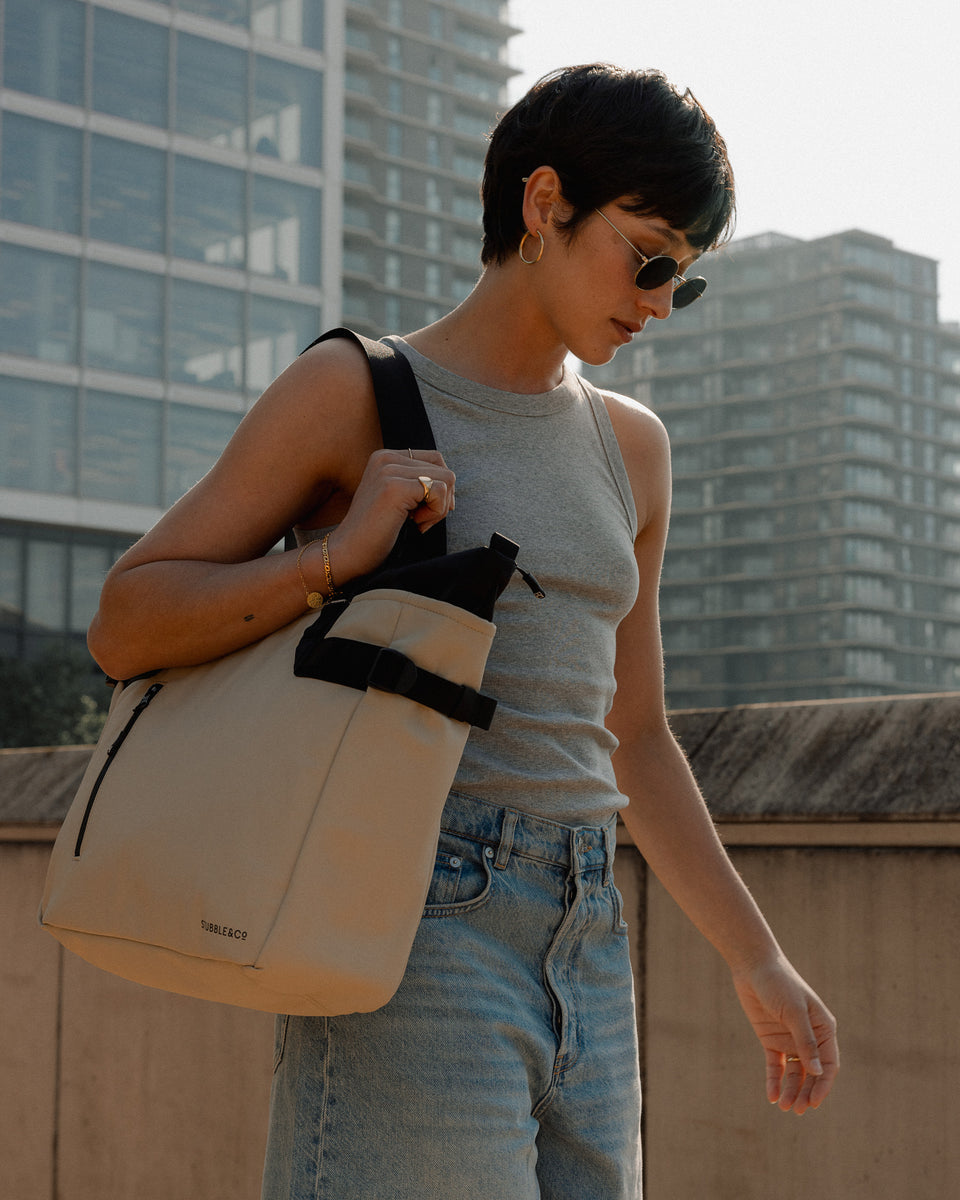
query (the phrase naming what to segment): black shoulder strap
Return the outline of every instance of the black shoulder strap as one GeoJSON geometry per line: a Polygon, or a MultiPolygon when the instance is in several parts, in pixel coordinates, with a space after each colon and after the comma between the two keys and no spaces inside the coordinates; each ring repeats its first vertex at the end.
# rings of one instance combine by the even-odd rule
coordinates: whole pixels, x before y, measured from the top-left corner
{"type": "Polygon", "coordinates": [[[345,338],[354,342],[365,354],[373,381],[384,447],[391,449],[406,449],[410,447],[436,449],[432,431],[413,370],[405,356],[391,346],[365,337],[345,328],[337,328],[324,333],[305,349],[334,338],[345,338]]]}
{"type": "MultiPolygon", "coordinates": [[[[413,447],[420,449],[436,449],[436,444],[415,376],[409,362],[403,354],[391,346],[367,338],[343,327],[327,331],[304,349],[334,338],[345,338],[352,341],[363,351],[371,371],[384,448],[403,450],[413,447]]],[[[414,524],[408,520],[389,559],[391,565],[441,556],[446,553],[445,521],[433,526],[425,535],[421,535],[414,524]]]]}

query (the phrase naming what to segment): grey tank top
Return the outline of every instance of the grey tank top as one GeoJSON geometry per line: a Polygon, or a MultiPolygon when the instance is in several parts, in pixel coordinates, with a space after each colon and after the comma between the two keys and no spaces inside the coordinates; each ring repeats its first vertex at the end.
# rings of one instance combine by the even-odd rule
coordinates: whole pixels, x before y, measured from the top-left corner
{"type": "Polygon", "coordinates": [[[433,363],[397,337],[386,338],[413,366],[439,451],[456,476],[456,508],[447,521],[448,550],[454,551],[485,543],[496,530],[520,544],[519,562],[541,582],[547,597],[539,601],[516,574],[496,609],[497,632],[484,675],[483,690],[499,701],[490,731],[472,729],[453,788],[459,793],[569,824],[599,824],[627,803],[617,787],[610,757],[618,742],[603,726],[615,692],[614,668],[616,628],[636,599],[638,575],[634,553],[637,519],[631,487],[604,402],[596,390],[568,368],[559,387],[539,395],[512,394],[463,379],[433,363]]]}

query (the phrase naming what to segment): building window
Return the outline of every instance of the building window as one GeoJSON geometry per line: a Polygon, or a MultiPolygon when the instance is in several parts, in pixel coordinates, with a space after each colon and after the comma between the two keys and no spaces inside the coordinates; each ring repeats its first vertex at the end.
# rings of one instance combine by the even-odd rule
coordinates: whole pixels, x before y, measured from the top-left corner
{"type": "Polygon", "coordinates": [[[0,487],[69,495],[76,492],[76,440],[77,394],[74,388],[6,377],[0,390],[0,487]]]}
{"type": "Polygon", "coordinates": [[[179,256],[219,265],[243,267],[245,260],[245,179],[244,172],[178,155],[174,168],[174,217],[172,225],[172,252],[179,256]]]}
{"type": "Polygon", "coordinates": [[[889,682],[896,680],[896,665],[881,651],[857,649],[858,650],[846,650],[844,662],[846,675],[859,679],[889,682]]]}
{"type": "Polygon", "coordinates": [[[81,446],[81,494],[88,497],[119,502],[154,506],[160,504],[161,405],[156,401],[90,390],[85,397],[81,446]]]}
{"type": "Polygon", "coordinates": [[[386,287],[396,290],[401,287],[401,255],[389,252],[384,255],[384,268],[383,282],[386,287]]]}
{"type": "Polygon", "coordinates": [[[844,485],[847,490],[876,495],[892,497],[896,491],[894,479],[881,468],[847,464],[844,468],[844,485]]]}
{"type": "Polygon", "coordinates": [[[479,225],[482,219],[482,212],[479,201],[473,194],[459,193],[454,193],[452,204],[453,215],[459,219],[473,222],[479,225]]]}
{"type": "Polygon", "coordinates": [[[258,55],[255,59],[255,75],[250,147],[254,152],[275,157],[286,163],[296,163],[319,168],[322,164],[322,124],[323,102],[321,73],[258,55]]]}
{"type": "Polygon", "coordinates": [[[84,316],[84,343],[85,361],[88,366],[157,378],[162,377],[163,277],[91,261],[87,269],[87,298],[84,316]]]}
{"type": "MultiPolygon", "coordinates": [[[[253,201],[248,253],[250,270],[300,284],[319,285],[321,270],[320,247],[321,196],[319,190],[256,175],[253,182],[253,201]]],[[[352,204],[345,206],[345,222],[363,228],[369,224],[369,216],[364,206],[352,204]]]]}
{"type": "Polygon", "coordinates": [[[239,388],[243,370],[242,297],[241,293],[180,280],[173,280],[170,323],[169,376],[174,381],[197,385],[233,390],[239,388]]]}
{"type": "MultiPolygon", "coordinates": [[[[246,83],[247,57],[244,51],[209,40],[180,33],[177,40],[176,128],[179,132],[240,151],[247,149],[246,126],[246,83]]],[[[134,67],[139,61],[135,54],[131,60],[134,67]]]]}
{"type": "Polygon", "coordinates": [[[238,421],[237,414],[173,403],[169,408],[165,425],[164,468],[162,502],[165,507],[171,505],[208,471],[219,456],[235,429],[238,421]]]}
{"type": "Polygon", "coordinates": [[[385,230],[384,235],[385,241],[389,244],[399,244],[402,240],[402,231],[401,214],[395,210],[387,210],[385,217],[385,230]]]}
{"type": "Polygon", "coordinates": [[[83,105],[84,45],[84,27],[85,5],[74,0],[4,0],[4,85],[9,88],[74,105],[83,105]]]}
{"type": "Polygon", "coordinates": [[[323,0],[251,0],[251,29],[255,35],[319,50],[323,49],[323,0]]]}
{"type": "Polygon", "coordinates": [[[442,278],[442,270],[440,264],[434,263],[427,263],[425,267],[425,292],[432,297],[439,298],[443,295],[442,278]]]}
{"type": "Polygon", "coordinates": [[[425,248],[428,253],[438,255],[442,254],[443,242],[443,228],[441,222],[433,219],[427,219],[425,226],[425,248]]]}
{"type": "Polygon", "coordinates": [[[396,167],[387,167],[385,174],[385,193],[386,199],[392,203],[400,203],[402,200],[402,171],[396,167]]]}
{"type": "Polygon", "coordinates": [[[100,8],[94,8],[93,109],[150,125],[166,128],[168,121],[168,32],[164,27],[100,8]]]}
{"type": "Polygon", "coordinates": [[[844,430],[844,443],[846,451],[862,456],[880,458],[892,461],[895,457],[895,448],[892,438],[878,431],[852,428],[844,430]]]}
{"type": "Polygon", "coordinates": [[[0,351],[60,363],[76,362],[78,349],[77,318],[78,310],[79,260],[73,258],[3,243],[0,247],[0,351]]]}
{"type": "Polygon", "coordinates": [[[249,337],[246,344],[247,390],[260,392],[305,349],[317,335],[318,316],[315,307],[255,296],[251,298],[249,337]]]}
{"type": "Polygon", "coordinates": [[[111,565],[128,547],[133,539],[126,536],[63,530],[37,531],[13,522],[0,523],[0,654],[29,658],[71,632],[82,638],[95,612],[104,578],[111,565]]]}
{"type": "Polygon", "coordinates": [[[91,140],[90,197],[88,212],[89,237],[149,251],[163,252],[165,234],[166,154],[162,151],[94,134],[91,140]]]}
{"type": "Polygon", "coordinates": [[[889,569],[894,569],[894,556],[890,547],[883,541],[867,538],[846,538],[844,545],[844,560],[847,564],[889,569]]]}
{"type": "Polygon", "coordinates": [[[2,121],[3,151],[0,179],[0,216],[7,220],[75,234],[80,234],[81,160],[81,132],[76,130],[6,111],[2,121]]]}

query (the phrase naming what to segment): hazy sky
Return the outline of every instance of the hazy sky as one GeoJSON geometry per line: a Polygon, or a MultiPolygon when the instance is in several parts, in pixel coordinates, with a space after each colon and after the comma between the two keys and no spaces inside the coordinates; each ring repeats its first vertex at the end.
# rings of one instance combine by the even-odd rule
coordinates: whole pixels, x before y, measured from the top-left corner
{"type": "Polygon", "coordinates": [[[605,59],[628,67],[656,67],[693,92],[715,120],[728,145],[738,186],[738,237],[772,230],[805,239],[857,227],[890,239],[896,246],[940,261],[940,319],[960,321],[960,7],[955,0],[802,0],[678,0],[653,4],[635,0],[509,0],[512,23],[526,31],[510,41],[510,62],[524,72],[510,86],[514,98],[544,73],[562,65],[605,59]]]}

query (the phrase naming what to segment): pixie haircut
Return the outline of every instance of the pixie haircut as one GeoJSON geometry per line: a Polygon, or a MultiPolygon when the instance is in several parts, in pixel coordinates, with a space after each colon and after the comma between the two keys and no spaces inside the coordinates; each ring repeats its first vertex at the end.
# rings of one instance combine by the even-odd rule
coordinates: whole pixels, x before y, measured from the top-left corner
{"type": "Polygon", "coordinates": [[[489,140],[481,189],[484,234],[481,258],[484,265],[505,262],[518,247],[525,229],[522,216],[523,179],[540,166],[550,166],[558,173],[563,197],[574,210],[561,227],[570,239],[592,211],[616,200],[637,216],[657,216],[684,234],[696,249],[714,249],[731,235],[734,216],[734,183],[725,143],[711,119],[689,90],[682,94],[660,71],[629,71],[609,64],[595,63],[561,70],[544,77],[500,119],[489,140]]]}

